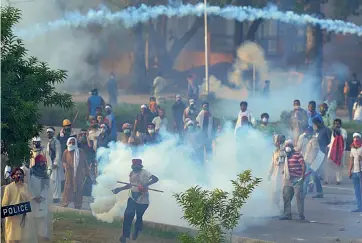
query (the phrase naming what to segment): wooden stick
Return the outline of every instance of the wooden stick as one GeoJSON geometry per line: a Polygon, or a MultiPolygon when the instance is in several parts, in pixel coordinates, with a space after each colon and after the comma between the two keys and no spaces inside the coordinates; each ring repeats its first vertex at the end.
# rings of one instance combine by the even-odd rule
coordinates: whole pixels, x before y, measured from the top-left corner
{"type": "MultiPolygon", "coordinates": [[[[130,185],[136,187],[138,187],[138,185],[136,185],[124,182],[120,181],[117,181],[117,183],[121,184],[130,185]]],[[[164,193],[162,192],[165,192],[160,190],[148,188],[148,190],[158,192],[164,193]]]]}

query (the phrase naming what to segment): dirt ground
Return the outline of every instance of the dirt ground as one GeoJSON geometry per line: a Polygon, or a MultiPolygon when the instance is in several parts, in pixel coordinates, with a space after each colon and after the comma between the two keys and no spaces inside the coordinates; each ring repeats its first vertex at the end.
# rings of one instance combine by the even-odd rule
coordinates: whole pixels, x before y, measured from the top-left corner
{"type": "MultiPolygon", "coordinates": [[[[79,218],[69,217],[64,217],[57,215],[59,216],[54,217],[53,231],[54,235],[53,243],[118,243],[121,231],[121,227],[120,222],[109,224],[94,220],[87,217],[82,218],[80,215],[79,218]]],[[[144,229],[141,233],[139,239],[135,240],[136,241],[130,240],[128,242],[137,243],[145,242],[150,243],[174,243],[178,242],[175,235],[169,234],[165,232],[156,232],[153,230],[148,229],[144,229]]]]}

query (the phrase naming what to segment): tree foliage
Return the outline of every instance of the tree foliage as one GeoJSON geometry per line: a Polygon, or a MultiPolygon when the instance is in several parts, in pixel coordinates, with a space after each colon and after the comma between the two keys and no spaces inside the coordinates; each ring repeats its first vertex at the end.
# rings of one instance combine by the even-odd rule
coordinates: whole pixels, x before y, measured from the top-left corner
{"type": "Polygon", "coordinates": [[[20,10],[12,7],[1,7],[1,89],[2,93],[1,100],[1,108],[2,110],[1,123],[2,142],[1,149],[2,154],[7,154],[9,159],[9,163],[13,165],[18,165],[30,155],[29,150],[28,141],[34,136],[40,133],[42,125],[38,123],[40,116],[38,109],[39,103],[48,106],[57,105],[66,109],[73,106],[72,98],[70,94],[56,92],[54,85],[58,83],[62,83],[67,76],[65,70],[52,70],[45,62],[40,62],[34,57],[28,57],[26,48],[24,46],[23,41],[14,35],[12,29],[18,22],[21,16],[20,10]]]}
{"type": "Polygon", "coordinates": [[[193,236],[186,234],[181,235],[181,243],[220,243],[226,241],[226,233],[231,231],[237,226],[241,216],[240,214],[240,210],[253,191],[259,184],[262,180],[259,178],[252,178],[250,170],[247,170],[238,175],[236,180],[231,181],[234,189],[231,193],[218,189],[212,190],[214,191],[205,190],[198,186],[192,187],[182,193],[175,194],[174,196],[177,202],[182,208],[184,212],[183,218],[192,226],[198,230],[196,236],[193,236]]]}

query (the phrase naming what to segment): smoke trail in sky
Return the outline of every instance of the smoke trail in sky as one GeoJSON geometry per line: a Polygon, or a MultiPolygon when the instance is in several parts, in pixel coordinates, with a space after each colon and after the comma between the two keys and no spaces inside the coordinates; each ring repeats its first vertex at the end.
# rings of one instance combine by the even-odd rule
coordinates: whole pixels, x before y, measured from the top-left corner
{"type": "MultiPolygon", "coordinates": [[[[170,17],[180,17],[192,15],[197,16],[202,16],[204,11],[204,4],[201,3],[196,5],[181,5],[177,7],[167,6],[162,5],[153,7],[142,5],[138,8],[134,7],[130,7],[120,11],[112,13],[111,11],[103,7],[98,10],[90,10],[84,16],[79,12],[73,12],[69,13],[62,19],[42,24],[35,25],[32,29],[15,31],[17,35],[26,38],[30,38],[44,33],[50,31],[65,27],[85,27],[89,24],[98,24],[105,26],[121,22],[128,28],[132,27],[136,24],[146,22],[151,19],[154,19],[162,15],[170,17]]],[[[355,34],[362,37],[362,27],[352,23],[339,20],[325,19],[321,19],[305,14],[300,15],[291,11],[283,12],[279,10],[275,6],[262,9],[253,8],[248,6],[230,6],[222,8],[217,6],[208,6],[207,11],[210,16],[219,16],[228,19],[234,19],[238,21],[252,21],[259,18],[281,21],[286,23],[302,25],[308,24],[315,25],[320,25],[322,29],[332,32],[346,34],[355,34]]]]}

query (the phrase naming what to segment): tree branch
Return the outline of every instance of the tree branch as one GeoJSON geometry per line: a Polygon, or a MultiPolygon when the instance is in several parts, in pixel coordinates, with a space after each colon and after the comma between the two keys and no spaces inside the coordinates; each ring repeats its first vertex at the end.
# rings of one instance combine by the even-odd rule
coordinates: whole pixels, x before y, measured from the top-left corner
{"type": "Polygon", "coordinates": [[[185,46],[197,32],[202,25],[203,23],[203,19],[199,17],[200,18],[197,18],[191,27],[184,35],[184,36],[179,39],[175,41],[175,43],[172,47],[169,53],[171,57],[176,57],[181,51],[185,46]]]}
{"type": "Polygon", "coordinates": [[[252,22],[252,25],[250,26],[246,36],[246,40],[253,41],[255,40],[255,36],[256,32],[261,24],[264,20],[265,19],[260,18],[252,22]]]}

